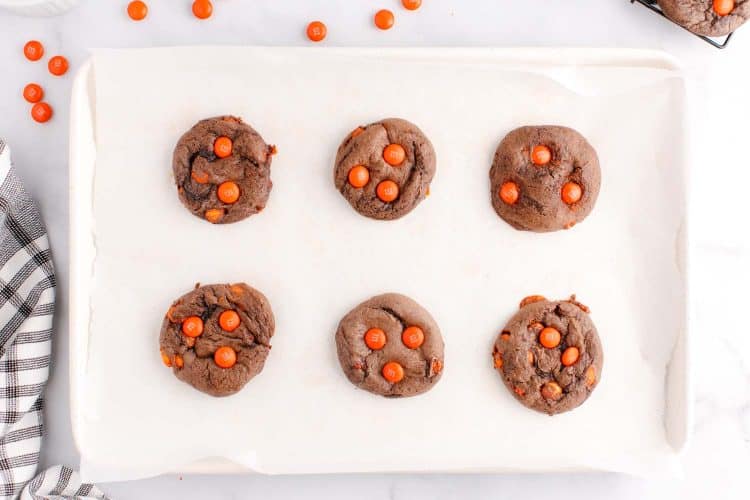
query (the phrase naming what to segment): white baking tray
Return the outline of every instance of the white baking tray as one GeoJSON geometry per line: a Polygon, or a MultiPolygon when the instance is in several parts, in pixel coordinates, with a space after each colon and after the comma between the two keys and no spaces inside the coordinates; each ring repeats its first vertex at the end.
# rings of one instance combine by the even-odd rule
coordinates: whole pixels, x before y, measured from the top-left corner
{"type": "Polygon", "coordinates": [[[677,65],[666,55],[652,51],[572,49],[342,49],[202,47],[97,52],[76,77],[71,108],[70,173],[70,260],[71,400],[73,430],[86,480],[132,479],[168,471],[286,473],[420,471],[553,471],[600,469],[645,474],[673,472],[688,438],[691,418],[688,352],[687,198],[688,148],[685,83],[677,65]],[[162,315],[171,301],[197,281],[208,282],[246,281],[267,293],[277,317],[277,334],[264,372],[233,398],[215,399],[196,392],[161,366],[156,343],[162,315]],[[560,299],[574,292],[589,306],[602,338],[606,358],[601,383],[587,403],[575,411],[551,418],[524,409],[508,394],[491,365],[492,340],[523,297],[534,292],[560,299]],[[599,202],[589,218],[574,230],[542,235],[515,231],[495,216],[488,195],[488,171],[496,143],[511,129],[524,124],[560,124],[579,128],[599,152],[603,179],[599,202]],[[414,398],[390,401],[355,389],[343,376],[336,360],[333,336],[337,321],[356,303],[382,291],[406,292],[429,309],[440,324],[447,346],[444,378],[430,393],[414,398]],[[272,169],[274,188],[266,211],[246,221],[223,227],[206,225],[182,208],[174,192],[169,158],[176,139],[199,118],[223,113],[240,114],[280,149],[272,169]],[[439,160],[431,196],[406,218],[385,224],[355,214],[332,185],[332,163],[338,143],[354,126],[395,114],[416,122],[434,142],[439,160]],[[140,179],[135,205],[126,200],[132,178],[140,179]],[[398,425],[405,421],[421,422],[409,430],[398,425]],[[403,254],[420,256],[402,262],[403,254]]]}

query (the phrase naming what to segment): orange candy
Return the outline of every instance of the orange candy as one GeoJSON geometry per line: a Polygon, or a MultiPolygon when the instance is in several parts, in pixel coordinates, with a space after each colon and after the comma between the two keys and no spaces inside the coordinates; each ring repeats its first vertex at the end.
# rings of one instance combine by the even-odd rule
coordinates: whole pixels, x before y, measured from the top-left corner
{"type": "Polygon", "coordinates": [[[388,382],[393,383],[397,383],[401,381],[404,377],[404,369],[399,363],[395,362],[388,362],[383,366],[382,371],[382,375],[388,382]]]}
{"type": "Polygon", "coordinates": [[[580,353],[578,348],[574,347],[569,347],[562,353],[561,361],[564,366],[570,366],[574,364],[578,361],[580,353]]]}
{"type": "Polygon", "coordinates": [[[230,181],[226,181],[219,185],[217,191],[217,195],[220,200],[225,203],[230,204],[235,203],[239,199],[240,195],[240,190],[238,185],[234,182],[230,181]]]}
{"type": "Polygon", "coordinates": [[[532,351],[528,351],[527,356],[527,360],[529,364],[533,364],[535,359],[534,355],[532,351]]]}
{"type": "Polygon", "coordinates": [[[394,23],[394,16],[391,11],[386,9],[382,9],[377,12],[374,17],[374,22],[377,27],[382,30],[387,30],[393,27],[394,23]]]}
{"type": "Polygon", "coordinates": [[[389,180],[385,180],[378,184],[376,189],[376,193],[379,199],[384,202],[388,203],[394,201],[398,197],[399,191],[398,185],[393,181],[389,180]]]}
{"type": "Polygon", "coordinates": [[[519,308],[522,308],[529,304],[537,302],[546,300],[544,296],[538,295],[532,295],[524,298],[520,303],[519,308]]]}
{"type": "Polygon", "coordinates": [[[544,347],[552,349],[556,347],[560,344],[561,338],[560,332],[556,329],[551,327],[546,327],[539,333],[539,341],[544,347]]]}
{"type": "Polygon", "coordinates": [[[720,16],[725,16],[729,14],[734,10],[735,4],[735,0],[713,0],[713,9],[716,14],[720,16]]]}
{"type": "Polygon", "coordinates": [[[217,223],[223,218],[224,214],[224,209],[210,209],[205,212],[204,216],[205,216],[206,220],[212,223],[217,223]]]}
{"type": "Polygon", "coordinates": [[[387,163],[392,166],[397,166],[401,165],[404,161],[406,156],[406,152],[402,146],[398,144],[390,144],[383,150],[383,157],[386,162],[387,163]]]}
{"type": "Polygon", "coordinates": [[[212,3],[208,0],[195,0],[192,5],[192,11],[195,17],[199,19],[205,19],[209,18],[212,14],[213,8],[212,3]]]}
{"type": "Polygon", "coordinates": [[[44,54],[44,47],[39,41],[35,40],[31,40],[24,45],[24,54],[27,59],[31,61],[36,61],[42,58],[44,54]]]}
{"type": "Polygon", "coordinates": [[[203,332],[204,326],[203,322],[201,318],[197,316],[191,316],[184,320],[181,327],[183,334],[189,337],[194,338],[200,336],[203,332]]]}
{"type": "Polygon", "coordinates": [[[224,331],[231,332],[238,328],[240,324],[240,317],[236,311],[232,310],[226,310],[221,313],[219,317],[219,322],[220,326],[224,331]]]}
{"type": "Polygon", "coordinates": [[[409,326],[403,331],[402,336],[402,341],[408,348],[412,349],[416,349],[420,347],[423,343],[425,338],[423,330],[417,326],[409,326]]]}
{"type": "Polygon", "coordinates": [[[585,380],[587,387],[591,387],[595,384],[596,380],[596,372],[595,368],[593,365],[589,366],[585,373],[585,380]]]}
{"type": "Polygon", "coordinates": [[[502,369],[503,365],[502,353],[498,351],[495,351],[493,355],[494,365],[495,369],[502,369]]]}
{"type": "Polygon", "coordinates": [[[380,350],[385,346],[387,339],[385,332],[379,328],[370,328],[365,334],[365,342],[368,347],[373,350],[380,350]]]}
{"type": "Polygon", "coordinates": [[[181,368],[184,366],[184,362],[183,358],[179,355],[175,355],[174,363],[177,368],[181,368]]]}
{"type": "Polygon", "coordinates": [[[147,15],[148,11],[148,7],[143,1],[139,0],[134,0],[129,3],[127,8],[127,12],[130,18],[135,21],[140,21],[144,19],[147,15]]]}
{"type": "Polygon", "coordinates": [[[171,358],[170,360],[169,356],[162,351],[160,354],[161,354],[161,358],[164,365],[168,367],[171,367],[172,365],[171,358]]]}
{"type": "Polygon", "coordinates": [[[567,204],[573,204],[577,202],[581,199],[582,195],[582,190],[580,185],[574,182],[568,182],[563,185],[561,193],[562,200],[567,204]]]}
{"type": "Polygon", "coordinates": [[[57,55],[49,59],[48,65],[48,69],[50,73],[56,76],[60,76],[64,75],[67,71],[69,66],[67,59],[65,57],[57,55]]]}
{"type": "Polygon", "coordinates": [[[349,184],[356,188],[361,188],[365,186],[369,181],[370,177],[369,170],[365,167],[361,165],[356,165],[349,170],[348,176],[348,180],[349,184]]]}
{"type": "Polygon", "coordinates": [[[531,154],[531,160],[535,165],[540,166],[545,165],[550,162],[551,158],[551,152],[547,146],[541,145],[537,145],[533,147],[531,154]]]}
{"type": "Polygon", "coordinates": [[[314,42],[319,42],[326,38],[327,32],[327,27],[323,22],[319,21],[312,21],[308,26],[306,32],[309,39],[314,42]]]}
{"type": "Polygon", "coordinates": [[[402,4],[405,9],[410,10],[416,10],[421,6],[422,0],[402,0],[402,4]]]}
{"type": "Polygon", "coordinates": [[[40,123],[46,122],[52,117],[53,111],[49,104],[45,102],[38,102],[33,105],[31,109],[31,115],[34,120],[40,123]]]}
{"type": "Polygon", "coordinates": [[[516,203],[518,199],[520,194],[518,186],[516,183],[508,181],[502,184],[499,191],[499,196],[504,203],[511,205],[516,203]]]}
{"type": "Polygon", "coordinates": [[[208,174],[204,172],[204,173],[193,171],[191,173],[191,178],[196,182],[200,184],[204,184],[208,182],[209,178],[208,174]]]}
{"type": "Polygon", "coordinates": [[[506,341],[510,340],[511,335],[510,334],[509,332],[505,331],[503,331],[500,336],[502,340],[506,341]]]}
{"type": "Polygon", "coordinates": [[[360,135],[364,132],[364,128],[360,127],[358,127],[352,131],[350,135],[352,139],[360,135]]]}
{"type": "Polygon", "coordinates": [[[562,389],[558,383],[551,381],[544,384],[541,389],[541,395],[546,399],[558,400],[562,395],[562,389]]]}
{"type": "Polygon", "coordinates": [[[231,155],[233,147],[233,143],[231,139],[225,136],[219,136],[214,142],[213,149],[216,156],[220,158],[225,158],[231,155]]]}
{"type": "Polygon", "coordinates": [[[44,94],[42,87],[35,83],[30,83],[25,86],[23,90],[23,96],[25,100],[31,103],[35,103],[40,101],[43,98],[44,94]]]}
{"type": "Polygon", "coordinates": [[[217,349],[214,354],[214,360],[217,365],[222,368],[230,368],[236,364],[237,356],[235,350],[230,347],[226,346],[222,346],[217,349]]]}

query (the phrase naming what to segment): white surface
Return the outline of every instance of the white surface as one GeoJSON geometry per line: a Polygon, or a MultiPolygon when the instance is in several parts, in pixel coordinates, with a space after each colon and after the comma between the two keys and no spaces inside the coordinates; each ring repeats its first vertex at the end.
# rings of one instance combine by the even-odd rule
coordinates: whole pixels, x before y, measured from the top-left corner
{"type": "Polygon", "coordinates": [[[19,14],[33,16],[50,16],[64,13],[71,9],[78,4],[78,0],[0,0],[0,8],[19,14]]]}
{"type": "Polygon", "coordinates": [[[125,3],[89,0],[62,18],[30,19],[0,14],[0,75],[0,132],[12,145],[15,163],[30,192],[39,202],[49,229],[60,281],[54,366],[47,394],[47,433],[42,463],[78,463],[71,433],[68,405],[67,284],[67,99],[73,74],[57,80],[46,73],[44,63],[27,63],[22,57],[22,46],[31,37],[44,40],[49,53],[65,52],[75,69],[86,57],[85,47],[223,43],[240,44],[305,44],[304,27],[310,19],[323,18],[329,25],[328,45],[549,45],[663,48],[682,60],[701,98],[694,101],[700,148],[696,152],[693,185],[697,186],[691,211],[696,245],[694,255],[694,335],[696,403],[696,424],[692,442],[685,456],[686,479],[641,480],[610,474],[519,475],[359,475],[284,477],[167,476],[151,480],[103,485],[106,491],[118,499],[293,498],[323,498],[408,499],[490,497],[498,496],[560,499],[601,498],[745,498],[750,484],[750,340],[742,318],[750,273],[750,237],[745,227],[747,184],[750,180],[746,159],[736,156],[747,141],[750,36],[745,26],[721,53],[626,0],[568,0],[561,2],[526,0],[521,9],[513,0],[426,0],[421,12],[402,14],[395,0],[384,0],[378,5],[347,0],[289,0],[219,1],[212,21],[199,23],[190,16],[188,0],[160,0],[152,2],[148,20],[137,25],[125,17],[125,3]],[[48,125],[39,126],[29,119],[29,106],[20,97],[22,87],[31,80],[43,84],[57,115],[48,125]],[[398,26],[386,34],[370,28],[370,13],[381,5],[391,5],[398,15],[398,26]]]}
{"type": "MultiPolygon", "coordinates": [[[[83,457],[81,475],[88,480],[135,478],[181,468],[193,460],[215,456],[228,457],[256,471],[268,473],[605,469],[646,474],[668,473],[676,456],[666,437],[686,427],[684,391],[666,395],[665,377],[684,383],[685,371],[667,368],[686,321],[684,265],[685,168],[684,83],[669,64],[641,53],[458,50],[418,51],[224,48],[220,56],[211,48],[95,52],[93,63],[96,133],[96,167],[71,163],[72,186],[94,186],[93,220],[88,195],[72,207],[82,235],[93,233],[96,253],[91,287],[74,287],[70,301],[92,315],[72,321],[88,347],[72,352],[75,370],[74,429],[83,457]],[[211,399],[175,379],[157,355],[155,335],[169,301],[188,290],[196,279],[207,282],[246,280],[266,293],[274,308],[277,328],[273,351],[262,374],[232,399],[211,399]],[[493,339],[522,296],[539,291],[556,298],[575,292],[593,308],[608,360],[598,388],[586,406],[554,419],[524,409],[502,389],[489,355],[493,339]],[[489,202],[487,173],[496,144],[510,129],[529,123],[561,123],[577,128],[595,145],[602,162],[603,188],[594,213],[574,230],[541,235],[516,231],[498,219],[489,202]],[[435,315],[446,343],[446,374],[434,390],[418,398],[393,401],[354,390],[338,368],[333,339],[336,322],[357,302],[384,291],[399,291],[415,298],[435,315]],[[272,165],[273,197],[262,214],[242,223],[214,227],[190,215],[177,201],[169,163],[176,139],[199,119],[230,111],[244,117],[280,150],[272,165]],[[331,171],[337,145],[357,125],[395,114],[419,123],[436,148],[439,167],[428,198],[408,217],[388,223],[369,221],[354,212],[332,186],[331,171]],[[194,427],[193,420],[170,418],[175,414],[189,414],[208,430],[183,439],[194,427]],[[136,204],[130,191],[121,188],[133,179],[140,179],[136,204]],[[620,396],[630,385],[642,388],[626,400],[620,396]],[[399,424],[408,421],[421,421],[419,432],[399,424]],[[319,73],[300,87],[299,74],[319,73]],[[666,406],[684,409],[666,417],[666,406]],[[622,141],[632,144],[623,155],[622,141]],[[580,440],[579,428],[590,429],[580,440]]],[[[77,252],[71,256],[84,276],[91,274],[92,263],[77,252]]]]}

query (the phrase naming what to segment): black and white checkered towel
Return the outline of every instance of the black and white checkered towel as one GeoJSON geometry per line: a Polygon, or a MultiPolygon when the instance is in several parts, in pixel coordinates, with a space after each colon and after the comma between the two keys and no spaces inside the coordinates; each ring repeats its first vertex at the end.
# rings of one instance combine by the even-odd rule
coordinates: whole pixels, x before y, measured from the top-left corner
{"type": "Polygon", "coordinates": [[[0,500],[13,499],[107,499],[98,488],[89,484],[81,484],[78,474],[66,467],[56,466],[36,475],[43,428],[43,391],[47,381],[51,354],[52,324],[55,300],[55,277],[46,230],[36,207],[25,191],[12,166],[9,148],[0,138],[0,500]]]}

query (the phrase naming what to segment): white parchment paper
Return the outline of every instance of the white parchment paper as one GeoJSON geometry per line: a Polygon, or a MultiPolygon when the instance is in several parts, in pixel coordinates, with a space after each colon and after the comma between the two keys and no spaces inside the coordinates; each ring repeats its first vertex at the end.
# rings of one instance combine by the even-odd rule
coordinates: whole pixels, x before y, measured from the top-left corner
{"type": "Polygon", "coordinates": [[[178,469],[202,457],[224,457],[262,473],[373,471],[469,471],[603,469],[645,474],[669,470],[676,457],[665,436],[665,378],[672,349],[685,324],[685,283],[681,271],[685,201],[684,86],[675,72],[626,60],[622,52],[610,63],[602,56],[593,65],[540,49],[527,64],[510,51],[371,50],[203,47],[199,48],[97,51],[94,55],[96,168],[93,184],[96,255],[88,349],[77,403],[80,415],[74,424],[86,480],[128,479],[178,469]],[[216,400],[177,380],[161,363],[157,341],[161,320],[170,303],[194,284],[246,281],[269,296],[278,325],[265,370],[235,396],[216,400]],[[508,394],[492,365],[491,346],[496,335],[526,294],[563,298],[573,293],[590,307],[602,339],[605,357],[602,381],[588,402],[575,411],[551,418],[525,409],[508,394]],[[543,235],[516,231],[496,216],[489,201],[488,171],[497,142],[510,130],[524,124],[561,124],[579,129],[598,151],[602,167],[602,190],[592,216],[572,230],[543,235]],[[446,344],[445,375],[433,390],[419,397],[396,400],[380,398],[352,387],[338,366],[333,338],[338,320],[358,302],[387,290],[407,294],[425,306],[439,322],[446,344]],[[243,222],[215,227],[190,215],[178,200],[171,172],[171,154],[177,139],[199,119],[221,114],[240,115],[280,150],[272,166],[273,189],[267,209],[243,222]],[[391,222],[370,221],[354,212],[332,184],[332,163],[340,141],[353,128],[392,115],[416,122],[433,141],[439,161],[430,196],[406,218],[391,222]]]}

